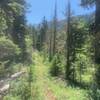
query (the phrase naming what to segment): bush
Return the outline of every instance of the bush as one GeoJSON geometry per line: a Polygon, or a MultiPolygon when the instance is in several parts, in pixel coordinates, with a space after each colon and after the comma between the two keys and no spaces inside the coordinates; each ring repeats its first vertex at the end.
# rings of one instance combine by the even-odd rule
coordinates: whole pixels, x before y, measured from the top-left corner
{"type": "Polygon", "coordinates": [[[14,97],[11,95],[7,96],[6,96],[2,99],[5,100],[22,100],[20,98],[16,96],[17,97],[14,97]]]}
{"type": "Polygon", "coordinates": [[[0,40],[0,78],[4,77],[6,73],[6,77],[8,72],[9,74],[12,70],[12,68],[8,66],[12,66],[11,65],[17,58],[20,53],[20,50],[17,45],[16,45],[10,40],[4,37],[1,37],[0,40]]]}
{"type": "Polygon", "coordinates": [[[89,92],[89,96],[90,100],[100,100],[100,89],[98,89],[96,84],[93,84],[90,91],[89,92]]]}
{"type": "Polygon", "coordinates": [[[26,52],[25,59],[24,63],[27,64],[31,64],[32,62],[32,54],[33,46],[32,48],[33,44],[32,37],[30,36],[26,36],[25,40],[26,46],[26,52]]]}
{"type": "Polygon", "coordinates": [[[29,99],[31,96],[30,90],[31,92],[29,85],[30,84],[23,82],[25,83],[20,84],[19,86],[20,88],[18,90],[18,94],[20,94],[21,100],[29,100],[29,99]]]}
{"type": "Polygon", "coordinates": [[[6,72],[5,67],[5,62],[0,62],[0,78],[4,77],[6,72]]]}
{"type": "Polygon", "coordinates": [[[76,55],[75,62],[73,64],[75,71],[75,75],[76,81],[80,82],[81,84],[81,82],[84,83],[85,82],[86,83],[90,83],[92,80],[93,75],[92,77],[93,73],[94,65],[92,64],[92,60],[86,55],[82,53],[79,54],[78,52],[76,55]]]}
{"type": "MultiPolygon", "coordinates": [[[[5,98],[9,97],[9,99],[7,99],[7,100],[16,100],[16,98],[19,98],[19,99],[17,99],[17,100],[30,100],[31,97],[31,90],[30,89],[29,83],[25,79],[22,79],[16,82],[16,81],[15,81],[11,83],[11,88],[8,95],[7,96],[5,96],[5,98]],[[12,98],[14,98],[12,99],[12,98]]],[[[6,100],[6,99],[5,100],[6,100]]]]}
{"type": "Polygon", "coordinates": [[[0,38],[0,60],[3,61],[11,60],[11,61],[15,59],[16,57],[20,52],[20,50],[17,45],[16,45],[10,40],[4,37],[0,38]]]}
{"type": "Polygon", "coordinates": [[[57,55],[59,54],[55,55],[52,61],[51,67],[50,71],[51,75],[56,76],[60,75],[62,70],[61,69],[61,63],[59,55],[57,55]]]}

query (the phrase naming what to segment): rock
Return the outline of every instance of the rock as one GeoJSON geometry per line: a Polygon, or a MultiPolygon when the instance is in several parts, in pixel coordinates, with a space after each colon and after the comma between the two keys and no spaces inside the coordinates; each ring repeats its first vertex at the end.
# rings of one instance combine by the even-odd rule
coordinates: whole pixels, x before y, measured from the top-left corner
{"type": "Polygon", "coordinates": [[[0,92],[1,94],[7,91],[10,87],[10,85],[8,84],[4,85],[0,90],[0,92]]]}

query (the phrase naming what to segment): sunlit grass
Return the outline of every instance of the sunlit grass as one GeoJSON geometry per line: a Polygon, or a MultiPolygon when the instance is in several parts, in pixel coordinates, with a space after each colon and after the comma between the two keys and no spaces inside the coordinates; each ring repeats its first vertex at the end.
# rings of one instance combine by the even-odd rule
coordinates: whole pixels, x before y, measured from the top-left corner
{"type": "MultiPolygon", "coordinates": [[[[32,68],[33,74],[32,73],[33,77],[33,80],[31,86],[31,100],[88,100],[88,95],[87,90],[76,87],[69,86],[65,80],[57,77],[51,77],[49,73],[50,68],[50,64],[47,60],[47,62],[44,62],[44,60],[43,56],[39,56],[41,55],[37,52],[34,52],[32,56],[33,58],[33,64],[27,67],[24,68],[27,68],[22,70],[27,70],[26,75],[26,76],[21,77],[23,78],[17,79],[20,81],[16,82],[15,80],[12,84],[15,84],[12,86],[16,87],[14,86],[20,86],[18,85],[20,82],[24,82],[28,83],[26,82],[28,78],[28,73],[30,69],[31,68],[32,68]]],[[[14,95],[9,94],[9,95],[6,96],[4,100],[13,100],[13,97],[14,99],[15,100],[21,100],[17,98],[20,98],[20,96],[15,95],[15,98],[14,95]]],[[[12,90],[18,92],[16,89],[18,88],[14,88],[14,90],[12,90]]],[[[89,79],[86,76],[84,77],[88,79],[84,79],[87,80],[89,79]]],[[[24,83],[20,83],[22,84],[24,83]]],[[[14,93],[16,92],[12,92],[14,93]]]]}
{"type": "MultiPolygon", "coordinates": [[[[49,64],[47,63],[44,64],[43,61],[43,57],[41,57],[38,53],[34,53],[33,55],[34,59],[35,66],[34,66],[35,68],[34,72],[36,76],[36,83],[35,81],[33,91],[36,91],[32,93],[35,93],[36,94],[35,96],[36,100],[48,100],[45,98],[47,98],[45,92],[46,94],[46,88],[47,88],[51,91],[52,91],[53,96],[56,97],[57,100],[88,100],[87,97],[87,91],[83,89],[73,87],[75,88],[70,87],[72,86],[67,86],[66,83],[67,82],[65,82],[60,79],[59,80],[55,78],[53,78],[48,74],[49,70],[49,64]]],[[[49,97],[48,99],[49,100],[49,97]]]]}

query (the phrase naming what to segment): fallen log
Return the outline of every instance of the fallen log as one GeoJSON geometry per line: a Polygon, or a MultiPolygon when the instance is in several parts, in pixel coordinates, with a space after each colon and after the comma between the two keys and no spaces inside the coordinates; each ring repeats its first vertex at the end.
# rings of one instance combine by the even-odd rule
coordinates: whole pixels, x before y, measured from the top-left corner
{"type": "Polygon", "coordinates": [[[24,74],[26,72],[23,71],[21,72],[16,73],[12,75],[11,74],[11,78],[12,80],[17,78],[24,74]]]}
{"type": "MultiPolygon", "coordinates": [[[[22,75],[26,73],[23,71],[22,72],[18,72],[12,75],[12,74],[10,78],[7,78],[8,79],[2,80],[0,81],[0,98],[2,97],[3,95],[5,95],[8,90],[10,89],[10,84],[9,83],[11,81],[16,79],[22,75]]],[[[0,99],[1,100],[1,99],[0,99]]]]}
{"type": "Polygon", "coordinates": [[[9,90],[10,86],[10,84],[7,84],[3,86],[0,90],[0,94],[2,94],[8,90],[9,90]]]}

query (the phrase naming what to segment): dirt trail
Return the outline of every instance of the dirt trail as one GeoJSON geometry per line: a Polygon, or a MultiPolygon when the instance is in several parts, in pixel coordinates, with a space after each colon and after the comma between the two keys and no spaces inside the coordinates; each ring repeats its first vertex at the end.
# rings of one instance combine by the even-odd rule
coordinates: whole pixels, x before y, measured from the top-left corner
{"type": "Polygon", "coordinates": [[[53,90],[50,90],[47,86],[46,89],[46,93],[45,91],[46,98],[44,99],[49,100],[57,100],[52,91],[53,90]]]}
{"type": "MultiPolygon", "coordinates": [[[[47,72],[46,67],[47,67],[43,62],[42,56],[41,58],[40,56],[36,54],[35,57],[35,71],[37,83],[38,84],[37,87],[41,90],[39,91],[43,93],[41,94],[45,97],[44,98],[43,100],[57,100],[54,94],[53,93],[53,92],[50,88],[47,82],[48,81],[47,76],[47,72]]],[[[42,99],[41,98],[41,100],[42,100],[42,99]]]]}

